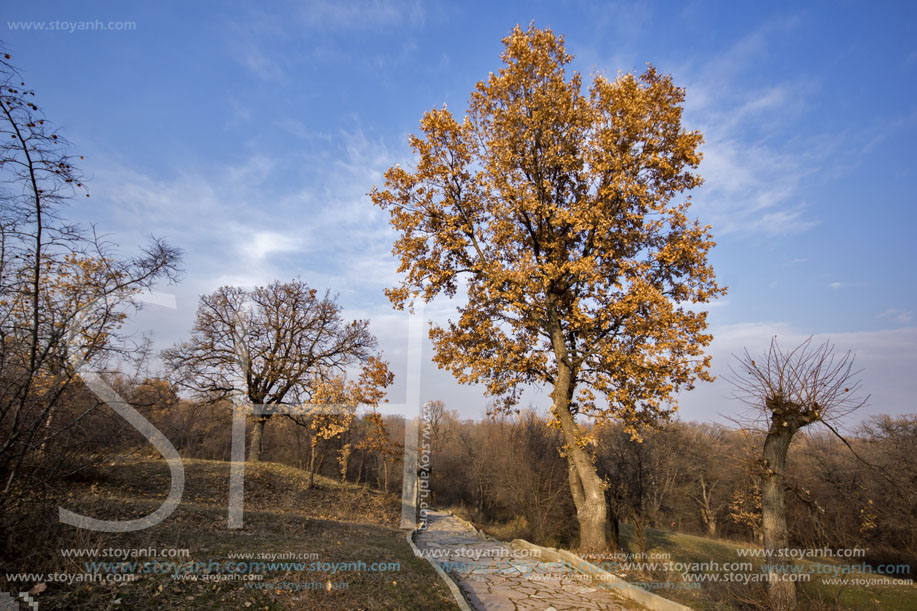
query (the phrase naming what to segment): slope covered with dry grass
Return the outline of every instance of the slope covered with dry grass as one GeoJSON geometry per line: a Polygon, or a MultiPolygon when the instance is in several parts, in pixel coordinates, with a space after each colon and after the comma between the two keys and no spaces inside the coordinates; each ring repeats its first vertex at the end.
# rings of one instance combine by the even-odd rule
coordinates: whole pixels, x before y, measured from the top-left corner
{"type": "MultiPolygon", "coordinates": [[[[13,592],[32,590],[42,609],[307,609],[447,609],[455,607],[448,591],[424,559],[414,557],[398,527],[399,500],[393,495],[318,477],[317,488],[309,491],[305,472],[271,462],[245,466],[244,529],[228,529],[229,462],[185,460],[185,489],[181,504],[170,517],[155,527],[131,533],[97,533],[61,525],[36,531],[25,522],[14,539],[6,542],[16,559],[5,560],[2,590],[13,592]]],[[[143,516],[158,507],[169,490],[170,474],[163,460],[125,458],[87,472],[58,491],[55,501],[73,511],[101,519],[127,519],[143,516]]],[[[34,524],[58,524],[56,519],[36,514],[34,524]]]]}

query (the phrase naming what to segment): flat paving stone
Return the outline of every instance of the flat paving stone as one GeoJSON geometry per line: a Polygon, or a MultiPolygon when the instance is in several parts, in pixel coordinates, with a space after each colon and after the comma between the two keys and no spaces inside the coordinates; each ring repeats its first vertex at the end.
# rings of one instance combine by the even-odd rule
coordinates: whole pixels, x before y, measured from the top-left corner
{"type": "Polygon", "coordinates": [[[415,533],[415,543],[422,553],[438,563],[455,581],[470,607],[483,611],[551,611],[586,610],[635,611],[644,608],[611,590],[596,588],[587,576],[558,563],[538,561],[511,547],[508,543],[484,539],[466,525],[449,514],[437,511],[427,513],[427,529],[415,533]]]}

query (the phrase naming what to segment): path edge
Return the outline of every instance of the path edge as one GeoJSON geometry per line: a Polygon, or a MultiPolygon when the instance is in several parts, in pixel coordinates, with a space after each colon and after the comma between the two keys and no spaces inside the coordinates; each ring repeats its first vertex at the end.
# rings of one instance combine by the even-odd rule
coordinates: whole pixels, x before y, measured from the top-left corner
{"type": "Polygon", "coordinates": [[[497,541],[495,539],[476,527],[474,524],[464,519],[453,512],[449,510],[448,514],[462,524],[472,531],[480,538],[484,540],[497,541]]]}
{"type": "Polygon", "coordinates": [[[468,604],[458,587],[456,583],[439,565],[434,559],[429,556],[422,553],[413,540],[416,530],[411,530],[406,533],[406,540],[416,556],[425,558],[448,587],[453,596],[457,604],[462,611],[473,611],[468,604]]]}
{"type": "Polygon", "coordinates": [[[603,582],[614,585],[612,589],[616,593],[639,604],[652,611],[693,611],[690,607],[665,598],[636,586],[617,576],[602,569],[566,550],[542,547],[521,539],[515,539],[510,542],[511,546],[530,551],[540,551],[542,561],[563,562],[571,566],[574,570],[597,577],[603,582]]]}

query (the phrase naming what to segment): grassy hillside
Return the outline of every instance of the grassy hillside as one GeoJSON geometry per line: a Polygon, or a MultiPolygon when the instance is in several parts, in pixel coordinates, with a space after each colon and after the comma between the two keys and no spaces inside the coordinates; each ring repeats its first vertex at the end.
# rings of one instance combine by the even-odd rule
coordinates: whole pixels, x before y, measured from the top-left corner
{"type": "MultiPolygon", "coordinates": [[[[798,583],[801,608],[816,611],[850,610],[854,611],[917,610],[917,585],[837,585],[825,583],[831,576],[812,575],[811,581],[798,583]]],[[[750,562],[755,566],[753,573],[759,572],[759,559],[741,556],[737,550],[757,547],[746,543],[738,543],[658,529],[649,529],[647,537],[647,552],[650,562],[659,560],[668,554],[668,561],[700,564],[715,562],[721,567],[729,563],[750,562]]],[[[763,599],[764,583],[730,583],[721,581],[716,583],[703,583],[700,590],[673,589],[658,593],[699,610],[728,610],[738,608],[753,608],[763,599]]],[[[816,562],[834,566],[842,571],[844,565],[861,563],[855,559],[843,560],[821,557],[798,561],[806,568],[816,562]]],[[[628,552],[638,552],[631,526],[621,525],[622,544],[628,552]]],[[[656,580],[672,580],[672,576],[658,570],[652,577],[656,580]]],[[[635,572],[626,576],[631,581],[645,580],[647,576],[635,572]]],[[[869,578],[869,575],[850,575],[851,578],[869,578]]],[[[719,571],[721,575],[729,571],[719,571]]],[[[882,577],[874,574],[872,578],[882,577]]],[[[700,572],[718,572],[704,570],[700,572]]]]}
{"type": "MultiPolygon", "coordinates": [[[[621,540],[623,549],[630,557],[608,555],[604,558],[588,558],[632,583],[648,584],[653,592],[701,611],[767,610],[765,584],[759,580],[761,559],[748,555],[740,555],[739,549],[756,549],[754,545],[709,538],[660,529],[649,529],[647,535],[647,556],[640,559],[632,525],[621,525],[621,540]],[[699,581],[684,578],[681,573],[686,570],[695,575],[711,575],[716,580],[699,581]],[[734,563],[752,563],[751,571],[737,569],[734,563]],[[680,564],[663,567],[666,562],[680,564]],[[750,576],[746,582],[738,581],[750,576]]],[[[843,585],[825,583],[838,575],[811,575],[811,581],[798,583],[800,608],[809,611],[908,611],[917,609],[917,585],[861,585],[854,582],[859,579],[886,580],[880,575],[848,574],[850,583],[843,585]]],[[[453,507],[454,512],[474,522],[476,526],[497,539],[506,540],[522,536],[517,530],[518,523],[487,523],[474,520],[472,514],[460,507],[453,507]]],[[[861,564],[860,560],[823,558],[819,557],[798,562],[804,569],[816,562],[843,570],[844,565],[861,564]]],[[[900,577],[914,579],[913,574],[900,577]]]]}
{"type": "MultiPolygon", "coordinates": [[[[448,591],[425,560],[414,557],[398,526],[400,506],[396,496],[317,477],[317,489],[307,490],[305,472],[277,464],[246,465],[244,529],[227,529],[229,462],[185,460],[186,483],[182,503],[170,517],[153,528],[130,533],[97,533],[61,525],[35,532],[25,524],[17,540],[6,542],[21,552],[17,560],[4,563],[4,573],[44,573],[15,583],[5,574],[0,590],[12,592],[31,590],[42,609],[352,609],[457,609],[448,591]],[[75,557],[61,548],[95,549],[97,557],[75,557]],[[57,582],[49,573],[63,573],[72,583],[57,582]],[[121,567],[95,562],[137,562],[121,567]],[[251,567],[239,564],[252,560],[269,563],[251,567]]],[[[102,519],[138,518],[157,508],[168,492],[170,477],[164,461],[149,459],[123,459],[86,473],[59,491],[58,502],[70,510],[102,519]]]]}

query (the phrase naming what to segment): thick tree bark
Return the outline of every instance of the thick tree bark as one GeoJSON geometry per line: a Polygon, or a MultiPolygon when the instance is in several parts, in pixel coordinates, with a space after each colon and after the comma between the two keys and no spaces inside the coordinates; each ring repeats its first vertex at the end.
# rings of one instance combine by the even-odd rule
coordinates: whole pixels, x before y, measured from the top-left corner
{"type": "Polygon", "coordinates": [[[787,452],[796,427],[776,418],[765,439],[763,456],[764,460],[764,473],[762,477],[762,526],[764,546],[772,555],[768,560],[768,593],[772,607],[776,611],[793,611],[797,609],[795,582],[791,581],[792,560],[779,557],[777,550],[788,548],[788,538],[785,502],[785,469],[787,452]]]}
{"type": "Polygon", "coordinates": [[[558,356],[558,375],[551,395],[554,403],[554,411],[564,435],[568,463],[571,491],[577,511],[580,533],[579,548],[584,551],[599,552],[607,550],[606,526],[608,514],[603,484],[586,452],[578,444],[579,429],[570,410],[570,404],[574,388],[571,368],[566,363],[566,350],[561,341],[562,350],[558,350],[558,342],[555,340],[555,353],[562,352],[558,356]]]}
{"type": "Polygon", "coordinates": [[[263,434],[265,424],[268,418],[263,416],[260,416],[255,419],[250,445],[249,456],[249,462],[260,462],[262,458],[263,434]]]}
{"type": "Polygon", "coordinates": [[[317,461],[314,468],[314,472],[320,472],[327,456],[327,445],[319,441],[320,449],[317,454],[317,461]]]}

